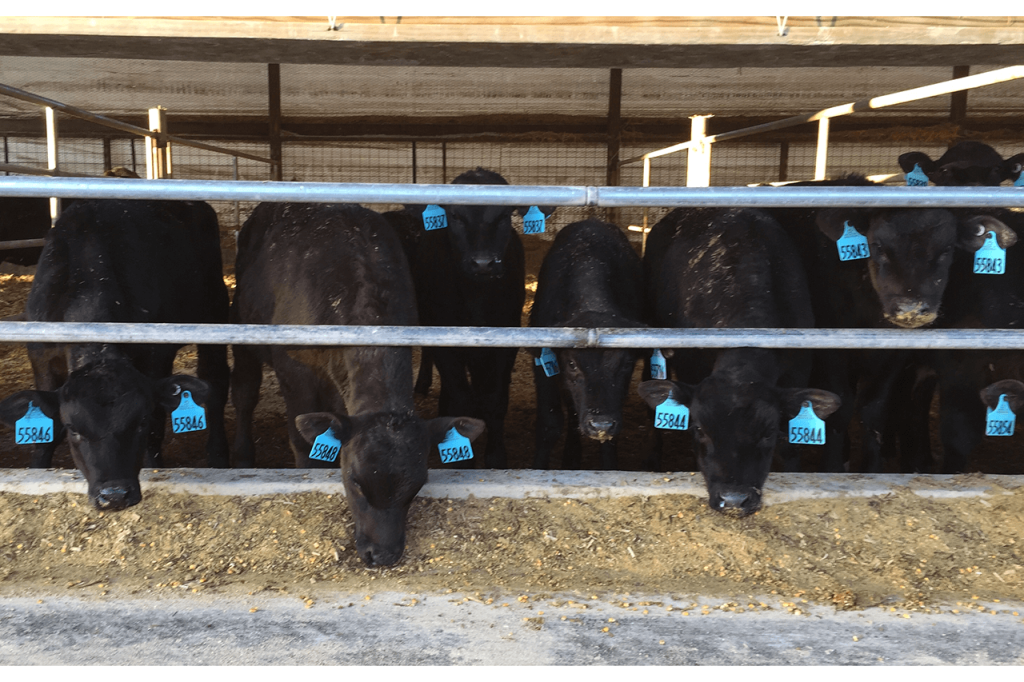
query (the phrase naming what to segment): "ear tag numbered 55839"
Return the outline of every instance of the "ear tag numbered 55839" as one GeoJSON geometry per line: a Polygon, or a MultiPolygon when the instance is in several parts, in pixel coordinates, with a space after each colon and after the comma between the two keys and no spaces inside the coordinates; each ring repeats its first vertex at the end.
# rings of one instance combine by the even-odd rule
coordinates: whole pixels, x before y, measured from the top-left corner
{"type": "Polygon", "coordinates": [[[537,234],[545,232],[545,224],[546,220],[544,215],[537,206],[531,206],[527,212],[523,219],[523,234],[537,234]]]}
{"type": "Polygon", "coordinates": [[[173,433],[184,433],[202,430],[206,429],[205,412],[204,408],[196,404],[192,399],[190,391],[183,391],[178,408],[173,411],[171,415],[172,427],[173,433]]]}
{"type": "Polygon", "coordinates": [[[870,253],[867,239],[852,225],[848,221],[844,221],[844,231],[841,237],[836,242],[839,254],[840,261],[846,261],[869,258],[870,253]]]}
{"type": "Polygon", "coordinates": [[[447,219],[445,209],[437,205],[428,205],[422,214],[424,227],[426,231],[431,231],[448,227],[447,219]]]}
{"type": "Polygon", "coordinates": [[[452,427],[446,434],[443,440],[439,443],[438,448],[442,462],[446,464],[471,459],[473,458],[473,452],[470,440],[458,432],[456,428],[452,427]]]}
{"type": "Polygon", "coordinates": [[[1006,261],[1005,256],[1006,250],[999,246],[995,233],[993,231],[989,231],[982,247],[975,252],[974,265],[973,273],[978,274],[1004,274],[1006,261]]]}
{"type": "Polygon", "coordinates": [[[796,444],[824,445],[826,441],[825,432],[825,422],[814,413],[811,402],[805,400],[798,415],[789,421],[789,442],[796,444]]]}
{"type": "Polygon", "coordinates": [[[687,430],[689,421],[689,408],[670,397],[656,407],[655,414],[654,428],[672,430],[687,430]]]}
{"type": "Polygon", "coordinates": [[[53,420],[46,415],[30,401],[25,415],[20,419],[16,421],[16,444],[22,444],[53,443],[53,420]]]}
{"type": "Polygon", "coordinates": [[[915,164],[913,170],[905,176],[907,186],[927,186],[929,182],[929,178],[920,167],[920,164],[915,164]]]}
{"type": "Polygon", "coordinates": [[[329,426],[324,432],[317,436],[313,443],[308,458],[326,462],[335,462],[339,456],[342,442],[333,435],[332,431],[329,426]]]}
{"type": "Polygon", "coordinates": [[[539,358],[535,358],[534,363],[537,367],[541,365],[546,376],[551,377],[558,375],[560,371],[555,353],[549,348],[543,348],[539,358]]]}
{"type": "Polygon", "coordinates": [[[996,408],[987,407],[986,426],[986,436],[1013,436],[1015,429],[1015,415],[1007,403],[1005,394],[1001,394],[996,408]]]}
{"type": "Polygon", "coordinates": [[[659,349],[655,349],[652,353],[650,360],[651,372],[652,379],[659,380],[667,380],[667,368],[666,359],[659,349]]]}

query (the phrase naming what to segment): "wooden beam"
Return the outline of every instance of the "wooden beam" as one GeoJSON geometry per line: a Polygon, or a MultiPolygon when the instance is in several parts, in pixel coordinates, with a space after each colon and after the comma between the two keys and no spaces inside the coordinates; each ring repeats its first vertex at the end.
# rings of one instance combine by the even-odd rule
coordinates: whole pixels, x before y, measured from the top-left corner
{"type": "MultiPolygon", "coordinates": [[[[950,116],[950,121],[957,125],[962,125],[966,122],[967,110],[968,90],[951,93],[950,116]]],[[[966,77],[970,75],[970,65],[961,65],[953,67],[953,79],[957,79],[966,77]]],[[[959,135],[957,140],[950,140],[949,146],[952,146],[963,137],[959,135]]]]}
{"type": "Polygon", "coordinates": [[[620,158],[621,126],[622,69],[611,69],[609,85],[608,130],[608,138],[606,184],[611,187],[619,184],[620,178],[619,162],[620,158]]]}
{"type": "Polygon", "coordinates": [[[283,180],[282,156],[281,133],[281,93],[280,64],[273,63],[268,65],[268,105],[270,158],[280,163],[270,166],[271,179],[278,181],[283,180]]]}

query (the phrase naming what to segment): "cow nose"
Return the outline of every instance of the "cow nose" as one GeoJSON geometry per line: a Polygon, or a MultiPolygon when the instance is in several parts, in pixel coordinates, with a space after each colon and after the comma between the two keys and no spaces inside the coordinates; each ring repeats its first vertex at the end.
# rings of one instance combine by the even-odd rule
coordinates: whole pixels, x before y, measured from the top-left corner
{"type": "Polygon", "coordinates": [[[390,566],[396,563],[400,560],[403,553],[402,549],[395,551],[389,551],[379,547],[372,547],[365,550],[362,555],[364,563],[369,567],[383,567],[390,566]]]}
{"type": "Polygon", "coordinates": [[[614,420],[589,420],[589,426],[596,431],[605,432],[611,431],[615,424],[614,420]]]}
{"type": "Polygon", "coordinates": [[[108,510],[119,510],[128,507],[128,490],[123,487],[108,487],[100,490],[96,498],[96,506],[101,509],[108,510]]]}
{"type": "Polygon", "coordinates": [[[748,493],[734,491],[722,493],[719,505],[719,509],[737,509],[742,508],[744,504],[748,501],[749,497],[748,493]]]}

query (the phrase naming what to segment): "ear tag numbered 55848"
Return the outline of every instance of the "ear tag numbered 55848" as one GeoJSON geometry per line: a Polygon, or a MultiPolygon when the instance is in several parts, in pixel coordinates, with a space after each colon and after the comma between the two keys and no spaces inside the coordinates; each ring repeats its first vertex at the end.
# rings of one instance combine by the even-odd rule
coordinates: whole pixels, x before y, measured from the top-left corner
{"type": "Polygon", "coordinates": [[[545,224],[546,220],[544,215],[537,206],[531,206],[527,212],[523,219],[523,234],[537,234],[545,232],[545,224]]]}
{"type": "Polygon", "coordinates": [[[53,443],[53,420],[46,415],[30,401],[25,415],[20,419],[16,421],[16,444],[22,444],[53,443]]]}
{"type": "Polygon", "coordinates": [[[332,462],[336,461],[339,455],[342,444],[333,434],[329,426],[324,432],[317,436],[313,443],[308,458],[326,462],[332,462]]]}
{"type": "Polygon", "coordinates": [[[426,231],[431,231],[448,227],[447,219],[445,209],[437,205],[428,205],[422,214],[424,227],[426,231]]]}
{"type": "Polygon", "coordinates": [[[996,408],[987,407],[986,426],[986,436],[1013,436],[1015,429],[1015,415],[1007,403],[1005,394],[1001,394],[996,408]]]}
{"type": "Polygon", "coordinates": [[[183,391],[178,408],[173,411],[171,415],[172,427],[173,433],[184,433],[202,430],[206,429],[205,412],[204,408],[196,404],[192,399],[190,391],[183,391]]]}
{"type": "Polygon", "coordinates": [[[551,377],[558,375],[560,371],[555,353],[549,348],[543,348],[539,358],[535,358],[534,363],[537,367],[541,365],[546,376],[551,377]]]}
{"type": "Polygon", "coordinates": [[[655,408],[655,428],[671,430],[687,430],[689,421],[689,408],[670,397],[669,397],[655,408]]]}
{"type": "Polygon", "coordinates": [[[651,372],[651,378],[657,380],[667,380],[667,368],[666,359],[659,349],[655,349],[652,353],[650,360],[651,372]]]}
{"type": "Polygon", "coordinates": [[[920,167],[920,164],[915,164],[913,170],[905,176],[907,186],[927,186],[929,182],[929,178],[920,167]]]}
{"type": "Polygon", "coordinates": [[[442,462],[446,464],[471,459],[473,458],[473,452],[470,440],[457,431],[453,426],[446,434],[443,440],[439,443],[438,448],[442,462]]]}
{"type": "Polygon", "coordinates": [[[796,444],[824,445],[826,441],[825,432],[825,422],[814,413],[811,402],[805,400],[798,415],[789,421],[789,442],[796,444]]]}
{"type": "Polygon", "coordinates": [[[867,239],[852,225],[848,221],[844,221],[844,231],[841,237],[836,241],[840,261],[846,261],[869,258],[870,253],[867,239]]]}
{"type": "Polygon", "coordinates": [[[973,273],[978,274],[1004,274],[1006,261],[1005,254],[1006,250],[999,246],[995,233],[993,231],[989,231],[982,247],[975,252],[974,265],[973,273]]]}

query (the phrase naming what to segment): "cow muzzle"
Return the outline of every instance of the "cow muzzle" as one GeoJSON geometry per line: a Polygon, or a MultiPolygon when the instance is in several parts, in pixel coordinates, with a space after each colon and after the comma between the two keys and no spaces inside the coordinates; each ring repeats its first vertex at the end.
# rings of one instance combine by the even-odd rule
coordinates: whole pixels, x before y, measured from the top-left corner
{"type": "Polygon", "coordinates": [[[709,495],[709,504],[714,510],[724,514],[742,517],[757,511],[761,505],[761,493],[756,488],[739,488],[724,490],[709,495]]]}
{"type": "Polygon", "coordinates": [[[116,485],[110,485],[100,489],[93,499],[94,504],[96,508],[105,511],[118,511],[138,504],[141,500],[141,491],[132,486],[116,485]]]}
{"type": "Polygon", "coordinates": [[[933,323],[937,317],[937,312],[931,306],[921,301],[910,301],[904,300],[897,303],[894,310],[885,314],[887,321],[899,327],[909,329],[922,327],[933,323]]]}
{"type": "Polygon", "coordinates": [[[616,420],[607,417],[602,415],[594,415],[583,420],[581,430],[583,435],[603,443],[610,440],[618,434],[620,430],[620,423],[616,420]]]}

